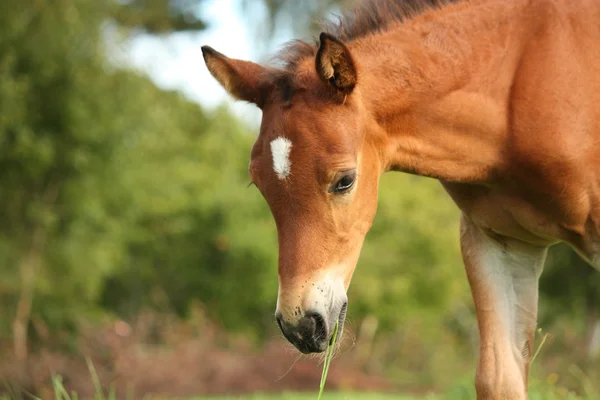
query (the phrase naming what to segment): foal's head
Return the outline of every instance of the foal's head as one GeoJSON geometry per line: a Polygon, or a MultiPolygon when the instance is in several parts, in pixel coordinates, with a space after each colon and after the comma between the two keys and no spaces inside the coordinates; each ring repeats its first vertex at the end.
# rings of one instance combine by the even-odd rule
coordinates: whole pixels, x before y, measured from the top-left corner
{"type": "Polygon", "coordinates": [[[382,168],[381,146],[377,144],[378,128],[363,106],[357,64],[344,44],[331,36],[322,33],[320,46],[317,52],[282,70],[263,67],[250,62],[230,59],[208,47],[203,47],[204,58],[211,73],[231,95],[239,99],[255,103],[263,112],[260,133],[252,149],[249,171],[252,180],[267,201],[277,226],[279,246],[279,289],[276,317],[284,336],[304,353],[325,351],[337,320],[343,325],[347,303],[346,293],[366,234],[370,227],[376,210],[378,181],[382,168]]]}

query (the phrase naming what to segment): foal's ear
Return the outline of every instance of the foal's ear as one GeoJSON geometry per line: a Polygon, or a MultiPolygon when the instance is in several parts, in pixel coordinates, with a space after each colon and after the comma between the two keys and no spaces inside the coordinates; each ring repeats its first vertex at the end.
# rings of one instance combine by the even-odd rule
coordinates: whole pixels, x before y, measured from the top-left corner
{"type": "Polygon", "coordinates": [[[270,90],[270,82],[267,78],[268,73],[268,69],[252,62],[234,59],[229,58],[208,46],[203,46],[202,49],[203,56],[208,69],[213,76],[223,87],[227,91],[235,98],[253,103],[261,108],[270,90]]]}
{"type": "Polygon", "coordinates": [[[339,91],[345,94],[349,94],[354,88],[357,82],[357,73],[355,65],[349,50],[342,42],[333,36],[324,32],[320,34],[320,45],[316,57],[316,67],[319,77],[324,81],[329,83],[339,91]]]}

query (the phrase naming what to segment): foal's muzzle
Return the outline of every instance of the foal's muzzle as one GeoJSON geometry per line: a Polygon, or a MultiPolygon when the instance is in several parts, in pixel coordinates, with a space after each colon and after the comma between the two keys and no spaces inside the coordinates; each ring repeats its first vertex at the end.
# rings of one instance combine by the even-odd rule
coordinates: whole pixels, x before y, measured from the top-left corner
{"type": "Polygon", "coordinates": [[[347,303],[344,303],[339,311],[330,316],[325,317],[318,312],[313,311],[309,311],[297,321],[290,322],[284,320],[279,312],[276,315],[277,322],[285,338],[297,348],[301,352],[305,354],[322,352],[326,350],[333,334],[336,322],[339,323],[337,339],[336,340],[340,339],[346,314],[347,303]]]}

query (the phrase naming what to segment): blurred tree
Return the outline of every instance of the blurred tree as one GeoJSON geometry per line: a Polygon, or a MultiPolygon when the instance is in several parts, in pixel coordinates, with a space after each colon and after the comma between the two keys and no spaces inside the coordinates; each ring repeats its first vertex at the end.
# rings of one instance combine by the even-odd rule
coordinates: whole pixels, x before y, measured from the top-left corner
{"type": "Polygon", "coordinates": [[[96,171],[100,177],[106,170],[105,166],[119,133],[116,128],[120,121],[115,105],[101,100],[114,89],[112,81],[97,79],[105,74],[103,60],[99,18],[103,9],[98,3],[62,1],[51,2],[40,0],[24,2],[18,7],[4,7],[0,19],[0,184],[3,193],[0,199],[0,219],[3,223],[0,239],[4,244],[4,266],[14,277],[3,282],[6,286],[0,293],[18,295],[12,326],[15,353],[20,360],[27,356],[27,327],[31,313],[38,274],[48,252],[54,250],[51,244],[53,236],[64,233],[64,224],[72,213],[71,203],[85,201],[85,193],[82,187],[90,171],[96,171]]]}
{"type": "MultiPolygon", "coordinates": [[[[261,35],[272,36],[277,30],[288,30],[288,34],[293,33],[300,36],[311,35],[318,33],[321,24],[327,16],[332,17],[328,13],[339,12],[341,7],[357,3],[357,0],[304,0],[300,1],[288,0],[263,0],[262,3],[266,10],[266,24],[257,25],[257,29],[263,28],[264,30],[257,32],[261,35]]],[[[257,5],[255,0],[239,0],[244,10],[248,10],[257,5]]]]}
{"type": "MultiPolygon", "coordinates": [[[[27,357],[30,321],[57,329],[74,329],[78,319],[98,308],[96,300],[103,289],[105,304],[116,305],[105,279],[132,265],[138,276],[153,275],[143,285],[163,288],[172,297],[173,307],[181,312],[194,297],[219,305],[212,294],[225,284],[240,284],[231,293],[242,294],[241,287],[252,280],[237,281],[230,276],[236,267],[223,268],[229,262],[245,260],[238,265],[265,267],[270,264],[264,257],[243,238],[226,246],[236,235],[222,225],[237,223],[226,207],[237,207],[231,200],[244,201],[249,196],[233,194],[245,186],[247,148],[250,140],[245,130],[224,111],[209,118],[195,105],[177,94],[160,91],[150,81],[131,72],[116,69],[107,62],[102,26],[113,10],[110,3],[62,0],[33,0],[0,12],[0,240],[0,300],[3,306],[0,315],[0,335],[12,337],[15,355],[22,360],[27,357]],[[216,176],[231,182],[231,186],[221,186],[216,176]],[[211,274],[222,279],[207,279],[211,274]]],[[[268,281],[259,273],[252,275],[259,286],[268,281]]],[[[259,220],[265,219],[266,207],[257,212],[259,220]]],[[[138,304],[146,301],[140,294],[138,304]]],[[[246,302],[251,309],[256,303],[246,302]]]]}
{"type": "MultiPolygon", "coordinates": [[[[209,2],[205,0],[125,0],[112,2],[111,17],[121,26],[132,29],[136,32],[142,32],[150,34],[167,34],[175,32],[193,32],[207,28],[207,22],[201,15],[201,6],[209,2]]],[[[296,33],[302,35],[313,32],[318,26],[318,21],[329,12],[339,10],[339,5],[348,5],[357,3],[357,0],[303,0],[299,1],[291,0],[235,0],[238,6],[241,6],[244,11],[254,10],[258,7],[264,10],[266,19],[265,23],[255,23],[250,28],[255,29],[262,40],[273,34],[276,29],[290,29],[296,33]],[[266,26],[267,30],[261,30],[266,26]]]]}
{"type": "MultiPolygon", "coordinates": [[[[158,306],[184,314],[188,305],[197,298],[210,306],[214,317],[222,317],[227,326],[240,327],[251,316],[264,320],[256,328],[272,323],[264,318],[265,302],[272,303],[276,282],[272,269],[276,255],[275,236],[268,211],[256,191],[247,188],[247,155],[252,141],[245,128],[224,111],[208,116],[195,104],[174,93],[163,92],[147,79],[129,71],[116,69],[107,62],[102,25],[114,10],[112,3],[62,0],[57,1],[33,0],[0,14],[0,221],[0,300],[3,305],[0,315],[0,336],[12,336],[16,357],[26,359],[30,322],[56,330],[75,329],[78,319],[106,307],[129,317],[144,307],[158,306]],[[264,237],[260,245],[252,241],[253,235],[264,237]],[[156,293],[163,293],[167,303],[157,300],[156,293]]],[[[168,29],[183,30],[179,24],[168,29]]]]}
{"type": "Polygon", "coordinates": [[[138,105],[141,109],[153,109],[141,128],[145,134],[135,137],[122,161],[121,177],[128,187],[133,189],[125,201],[133,206],[130,227],[126,241],[128,258],[119,272],[108,279],[102,294],[102,304],[131,320],[142,310],[149,307],[185,315],[191,302],[198,300],[207,307],[208,315],[222,322],[226,327],[256,332],[263,331],[271,322],[270,306],[276,292],[276,277],[273,273],[276,259],[276,237],[269,213],[257,191],[247,187],[247,159],[252,140],[245,127],[236,122],[222,109],[209,118],[202,118],[196,105],[175,94],[155,89],[148,91],[149,98],[138,105]],[[155,108],[162,103],[164,108],[155,108]]]}
{"type": "Polygon", "coordinates": [[[199,14],[199,10],[200,4],[205,0],[125,0],[111,2],[111,6],[110,15],[119,25],[152,34],[163,34],[175,32],[190,31],[197,31],[205,28],[206,24],[199,14]]]}
{"type": "Polygon", "coordinates": [[[371,230],[368,235],[354,279],[359,284],[351,286],[350,302],[354,310],[366,314],[376,310],[380,325],[385,330],[396,330],[417,314],[420,319],[433,321],[437,326],[444,310],[451,313],[466,302],[470,302],[470,293],[465,279],[458,243],[458,210],[450,200],[440,184],[435,180],[398,173],[387,173],[382,178],[377,214],[371,230]]]}

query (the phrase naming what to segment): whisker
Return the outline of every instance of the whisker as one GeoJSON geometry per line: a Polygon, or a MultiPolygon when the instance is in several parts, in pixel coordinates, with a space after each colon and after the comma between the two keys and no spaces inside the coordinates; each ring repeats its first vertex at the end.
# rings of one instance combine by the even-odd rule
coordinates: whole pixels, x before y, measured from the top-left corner
{"type": "Polygon", "coordinates": [[[296,358],[292,364],[286,372],[281,376],[274,381],[274,382],[278,382],[279,381],[289,374],[293,368],[302,357],[303,355],[301,352],[296,358]]]}

